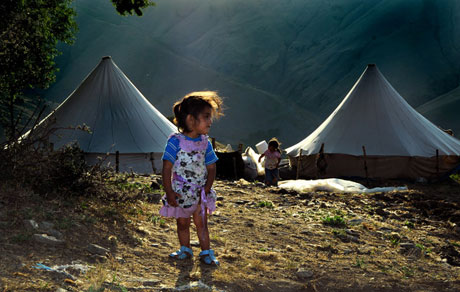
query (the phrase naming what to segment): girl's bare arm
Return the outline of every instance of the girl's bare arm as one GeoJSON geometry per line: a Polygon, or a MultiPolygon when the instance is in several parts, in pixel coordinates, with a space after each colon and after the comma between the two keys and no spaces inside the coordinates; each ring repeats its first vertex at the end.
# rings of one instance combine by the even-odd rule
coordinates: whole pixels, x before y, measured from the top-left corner
{"type": "Polygon", "coordinates": [[[265,154],[261,154],[258,160],[260,163],[261,159],[265,156],[265,154]]]}
{"type": "Polygon", "coordinates": [[[181,195],[173,191],[172,186],[171,180],[172,174],[172,169],[173,165],[170,161],[166,160],[163,160],[163,164],[162,175],[163,185],[166,195],[168,203],[170,206],[177,207],[178,205],[175,198],[181,196],[181,195]]]}
{"type": "Polygon", "coordinates": [[[204,187],[205,191],[205,192],[207,195],[210,191],[216,176],[216,163],[213,163],[206,166],[208,174],[207,177],[206,183],[204,187]]]}

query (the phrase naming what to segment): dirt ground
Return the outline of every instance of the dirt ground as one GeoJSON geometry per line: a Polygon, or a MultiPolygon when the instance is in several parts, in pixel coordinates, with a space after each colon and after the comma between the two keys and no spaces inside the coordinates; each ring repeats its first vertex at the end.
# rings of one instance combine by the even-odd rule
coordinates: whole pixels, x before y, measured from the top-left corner
{"type": "MultiPolygon", "coordinates": [[[[215,186],[218,196],[218,211],[209,217],[211,244],[221,263],[221,267],[212,267],[201,264],[198,259],[197,235],[192,227],[192,244],[195,255],[193,259],[178,261],[168,258],[168,254],[178,248],[175,220],[157,216],[161,205],[157,200],[159,196],[147,196],[129,201],[92,200],[87,198],[57,198],[44,200],[30,192],[2,188],[0,196],[0,291],[283,291],[460,291],[460,185],[452,181],[433,184],[415,184],[395,181],[373,182],[366,187],[407,185],[408,191],[370,194],[345,194],[318,192],[301,193],[289,192],[276,188],[267,188],[257,182],[217,180],[215,186]],[[62,242],[51,244],[38,242],[33,234],[44,233],[27,225],[26,220],[51,223],[61,236],[62,242]],[[64,273],[37,268],[39,263],[56,270],[64,265],[71,265],[64,273]],[[93,243],[109,250],[99,255],[87,247],[93,243]]],[[[137,178],[149,182],[153,178],[137,178]]]]}

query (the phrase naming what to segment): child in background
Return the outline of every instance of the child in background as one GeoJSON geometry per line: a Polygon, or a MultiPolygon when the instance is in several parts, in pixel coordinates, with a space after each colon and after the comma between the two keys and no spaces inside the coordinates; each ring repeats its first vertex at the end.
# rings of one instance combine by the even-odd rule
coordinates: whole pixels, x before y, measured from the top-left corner
{"type": "Polygon", "coordinates": [[[170,254],[170,257],[182,260],[194,256],[190,244],[190,226],[192,217],[196,227],[201,249],[199,256],[203,263],[219,265],[219,261],[215,257],[214,252],[210,247],[209,233],[207,223],[207,213],[212,213],[216,208],[216,194],[212,187],[216,173],[216,163],[218,159],[207,136],[213,119],[222,115],[222,101],[215,91],[191,92],[173,105],[173,111],[175,116],[174,122],[180,132],[169,136],[163,157],[163,168],[162,173],[164,190],[166,194],[163,198],[163,206],[160,210],[160,215],[168,217],[175,217],[177,222],[177,230],[180,246],[179,250],[170,254]]]}
{"type": "Polygon", "coordinates": [[[268,144],[268,148],[259,158],[259,164],[264,156],[265,158],[265,185],[272,185],[276,186],[279,178],[279,172],[278,168],[281,160],[281,152],[279,148],[280,144],[276,138],[272,138],[268,144]]]}

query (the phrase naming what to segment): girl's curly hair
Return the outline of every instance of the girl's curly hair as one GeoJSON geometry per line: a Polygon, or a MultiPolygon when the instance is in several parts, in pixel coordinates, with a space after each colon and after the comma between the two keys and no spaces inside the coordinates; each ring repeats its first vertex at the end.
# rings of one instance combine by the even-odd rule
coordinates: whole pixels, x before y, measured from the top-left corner
{"type": "Polygon", "coordinates": [[[200,91],[196,92],[193,92],[186,95],[181,100],[176,102],[173,106],[173,110],[175,117],[173,121],[178,128],[179,132],[188,132],[191,130],[187,128],[186,119],[189,114],[193,116],[196,119],[198,119],[199,114],[207,107],[211,108],[212,119],[216,119],[223,115],[223,102],[221,97],[214,91],[200,91]]]}

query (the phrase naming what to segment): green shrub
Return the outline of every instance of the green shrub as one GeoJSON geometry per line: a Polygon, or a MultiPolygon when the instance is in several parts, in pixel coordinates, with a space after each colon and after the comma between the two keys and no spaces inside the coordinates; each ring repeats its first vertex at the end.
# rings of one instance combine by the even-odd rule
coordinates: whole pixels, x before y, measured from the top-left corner
{"type": "Polygon", "coordinates": [[[258,201],[257,207],[263,207],[270,208],[274,208],[274,204],[270,201],[260,201],[259,203],[258,201]]]}
{"type": "Polygon", "coordinates": [[[450,178],[458,183],[460,183],[460,173],[454,173],[456,174],[452,174],[451,173],[450,178]]]}
{"type": "Polygon", "coordinates": [[[321,219],[323,224],[326,225],[337,227],[345,227],[348,225],[342,215],[336,215],[334,216],[326,216],[321,219]]]}
{"type": "Polygon", "coordinates": [[[97,188],[96,184],[101,182],[101,177],[104,176],[104,171],[100,170],[98,166],[90,166],[86,163],[83,151],[75,144],[68,145],[58,150],[54,151],[48,146],[37,146],[27,141],[20,141],[22,142],[8,145],[0,145],[0,184],[28,187],[41,196],[56,195],[75,196],[88,195],[97,188]]]}

